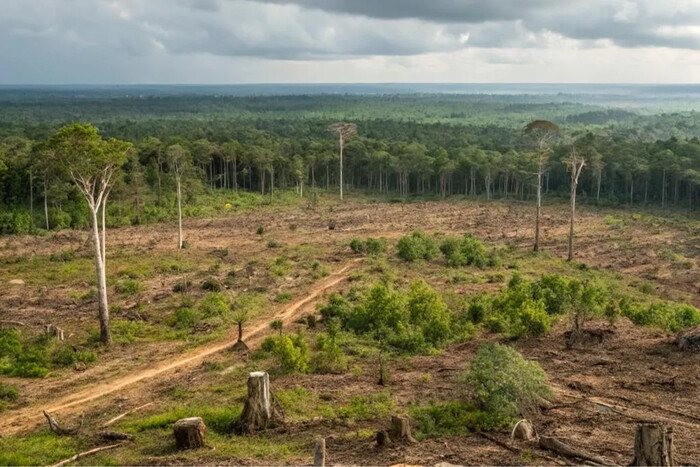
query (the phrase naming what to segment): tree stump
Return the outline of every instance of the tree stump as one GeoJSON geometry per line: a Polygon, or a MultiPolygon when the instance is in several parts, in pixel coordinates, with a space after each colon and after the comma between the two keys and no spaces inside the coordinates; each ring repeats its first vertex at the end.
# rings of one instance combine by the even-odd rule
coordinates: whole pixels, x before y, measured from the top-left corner
{"type": "Polygon", "coordinates": [[[47,324],[49,325],[45,325],[45,334],[46,336],[51,338],[55,338],[60,341],[64,341],[64,331],[60,328],[51,324],[47,324]]]}
{"type": "Polygon", "coordinates": [[[203,421],[200,417],[192,417],[178,420],[173,427],[176,444],[179,449],[195,449],[203,447],[205,441],[206,427],[203,421]]]}
{"type": "Polygon", "coordinates": [[[390,433],[392,437],[397,440],[407,441],[412,443],[417,442],[412,436],[411,432],[410,421],[408,417],[398,416],[392,416],[391,423],[391,428],[390,433]]]}
{"type": "Polygon", "coordinates": [[[324,438],[321,438],[316,441],[314,449],[314,467],[325,467],[326,449],[326,443],[324,438]]]}
{"type": "Polygon", "coordinates": [[[253,372],[249,374],[247,383],[248,389],[248,395],[241,416],[234,422],[233,431],[239,434],[247,434],[266,429],[272,426],[277,422],[283,420],[283,415],[281,409],[270,392],[269,377],[268,373],[264,372],[253,372]]]}
{"type": "Polygon", "coordinates": [[[536,439],[537,435],[535,430],[531,422],[527,419],[523,419],[518,422],[514,427],[511,434],[511,439],[517,440],[532,441],[536,439]]]}
{"type": "Polygon", "coordinates": [[[381,430],[376,433],[375,439],[376,437],[376,442],[378,447],[385,447],[391,444],[391,440],[389,435],[387,431],[381,430]]]}
{"type": "Polygon", "coordinates": [[[673,466],[673,460],[672,428],[663,423],[642,423],[637,426],[635,438],[635,456],[631,465],[638,466],[673,466]]]}

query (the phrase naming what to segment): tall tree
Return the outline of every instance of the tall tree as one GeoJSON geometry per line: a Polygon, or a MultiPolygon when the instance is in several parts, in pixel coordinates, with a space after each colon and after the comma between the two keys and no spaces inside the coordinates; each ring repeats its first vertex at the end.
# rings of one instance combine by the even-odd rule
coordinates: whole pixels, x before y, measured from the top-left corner
{"type": "Polygon", "coordinates": [[[352,123],[339,122],[329,126],[329,131],[338,135],[339,141],[339,178],[340,200],[343,201],[343,150],[344,144],[350,136],[357,133],[357,129],[356,124],[352,123]]]}
{"type": "Polygon", "coordinates": [[[535,141],[537,148],[536,159],[537,157],[537,200],[535,230],[535,238],[534,251],[539,251],[540,229],[541,199],[542,185],[542,176],[546,168],[549,156],[551,150],[550,146],[553,140],[559,135],[560,131],[559,127],[555,124],[546,120],[535,120],[526,125],[525,129],[525,133],[531,136],[535,141]]]}
{"type": "Polygon", "coordinates": [[[111,343],[106,277],[106,250],[105,217],[107,200],[118,173],[125,160],[131,144],[114,139],[103,140],[94,126],[87,124],[73,124],[62,128],[52,137],[51,142],[61,163],[67,170],[88,204],[91,216],[92,234],[98,283],[98,296],[101,340],[103,344],[111,343]],[[100,235],[98,213],[102,215],[102,230],[100,235]]]}
{"type": "Polygon", "coordinates": [[[576,196],[578,183],[580,175],[586,162],[584,156],[579,151],[575,143],[571,146],[568,164],[571,177],[571,185],[570,204],[571,208],[570,217],[570,223],[568,243],[568,261],[573,261],[574,226],[575,220],[576,196]]]}
{"type": "Polygon", "coordinates": [[[189,154],[187,150],[179,144],[175,144],[168,147],[166,151],[169,169],[171,170],[176,184],[176,191],[178,215],[178,249],[183,249],[184,245],[184,239],[182,225],[182,181],[183,175],[188,165],[188,160],[189,154]]]}

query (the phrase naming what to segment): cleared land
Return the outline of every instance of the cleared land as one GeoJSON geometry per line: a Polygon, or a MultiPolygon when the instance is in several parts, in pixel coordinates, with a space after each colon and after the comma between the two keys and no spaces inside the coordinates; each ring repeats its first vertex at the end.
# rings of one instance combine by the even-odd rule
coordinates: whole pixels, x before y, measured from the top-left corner
{"type": "MultiPolygon", "coordinates": [[[[235,325],[225,319],[205,320],[187,331],[173,325],[173,310],[185,303],[194,308],[210,294],[201,285],[214,282],[248,300],[255,313],[244,329],[250,347],[255,347],[276,317],[286,320],[285,333],[301,330],[313,335],[316,331],[294,320],[310,313],[332,291],[349,289],[356,283],[386,278],[400,285],[421,278],[445,295],[450,305],[477,292],[497,292],[514,269],[533,279],[554,271],[575,278],[586,264],[614,287],[642,300],[664,299],[700,305],[700,222],[694,219],[620,209],[581,208],[578,213],[576,263],[564,263],[568,213],[567,205],[544,206],[542,255],[531,254],[533,206],[522,203],[454,201],[387,204],[355,200],[346,203],[266,209],[210,219],[187,219],[185,225],[189,249],[175,252],[177,229],[172,223],[108,230],[108,267],[115,345],[108,352],[90,343],[97,325],[91,289],[94,272],[87,232],[64,231],[44,237],[6,237],[0,239],[0,321],[22,321],[21,332],[39,333],[48,322],[64,329],[68,342],[80,348],[95,348],[99,359],[84,369],[58,368],[42,379],[4,378],[0,381],[18,386],[20,399],[5,405],[0,420],[3,448],[16,450],[20,463],[50,463],[95,445],[97,427],[116,415],[149,402],[155,404],[122,420],[114,427],[136,434],[135,441],[83,461],[87,463],[165,464],[210,462],[235,464],[310,463],[314,438],[328,435],[328,462],[367,464],[422,463],[516,464],[543,463],[542,452],[525,447],[519,455],[476,435],[428,438],[415,445],[376,450],[371,439],[375,430],[388,426],[389,416],[413,405],[458,399],[461,395],[459,379],[481,341],[502,339],[501,335],[481,332],[472,340],[453,344],[439,355],[389,358],[390,385],[377,387],[376,355],[359,341],[346,344],[352,368],[343,374],[274,375],[272,386],[287,410],[287,424],[268,433],[245,438],[224,434],[223,424],[240,410],[247,372],[270,366],[269,359],[252,354],[247,357],[228,351],[235,325]],[[442,260],[407,264],[395,257],[394,241],[415,229],[452,236],[472,231],[490,246],[507,249],[503,265],[496,268],[447,268],[442,260]],[[210,421],[209,449],[181,454],[175,450],[169,425],[178,418],[199,415],[210,421]],[[84,412],[85,424],[80,437],[56,439],[42,427],[41,409],[51,409],[70,426],[84,412]],[[359,258],[347,248],[351,237],[387,237],[390,247],[386,259],[359,258]],[[9,285],[18,278],[25,284],[9,285]]],[[[662,418],[673,424],[678,463],[699,464],[700,354],[680,352],[672,346],[673,336],[659,330],[635,326],[623,317],[612,326],[598,321],[589,326],[610,331],[602,343],[588,343],[571,350],[564,349],[568,320],[563,317],[546,337],[520,340],[514,346],[526,357],[541,363],[557,395],[556,407],[533,417],[539,433],[554,435],[618,464],[631,461],[635,425],[639,419],[662,418]]],[[[495,433],[504,442],[508,435],[495,433]]]]}

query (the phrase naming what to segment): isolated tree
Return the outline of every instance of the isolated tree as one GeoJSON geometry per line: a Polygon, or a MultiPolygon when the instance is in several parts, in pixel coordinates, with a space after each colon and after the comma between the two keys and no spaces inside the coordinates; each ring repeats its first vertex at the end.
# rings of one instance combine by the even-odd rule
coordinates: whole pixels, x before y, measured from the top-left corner
{"type": "Polygon", "coordinates": [[[339,141],[339,177],[340,199],[342,202],[343,198],[343,149],[345,141],[352,135],[357,133],[357,129],[356,124],[352,123],[339,122],[329,126],[328,129],[333,133],[338,135],[339,141]]]}
{"type": "Polygon", "coordinates": [[[176,144],[168,147],[166,152],[167,152],[168,165],[173,174],[176,183],[178,218],[178,249],[182,249],[184,244],[182,225],[182,178],[187,166],[187,162],[188,154],[187,150],[180,145],[176,144]]]}
{"type": "Polygon", "coordinates": [[[106,257],[105,218],[107,200],[119,170],[126,159],[130,144],[116,139],[103,140],[94,126],[87,124],[73,124],[62,128],[52,137],[51,143],[61,163],[70,174],[73,180],[87,202],[90,211],[93,242],[98,283],[98,295],[100,326],[100,335],[102,343],[107,344],[111,343],[106,277],[106,257]],[[99,213],[102,219],[102,228],[101,237],[98,218],[99,213]]]}
{"type": "Polygon", "coordinates": [[[569,235],[568,242],[568,261],[572,261],[573,257],[574,225],[575,219],[576,197],[578,182],[581,172],[586,162],[584,156],[579,152],[575,143],[571,145],[570,156],[568,163],[569,169],[571,176],[571,189],[570,200],[571,206],[569,235]]]}
{"type": "Polygon", "coordinates": [[[275,320],[270,323],[270,328],[279,332],[279,336],[281,337],[284,324],[282,320],[275,320]]]}
{"type": "Polygon", "coordinates": [[[534,251],[539,251],[540,223],[542,181],[542,176],[546,167],[551,150],[550,145],[553,140],[559,135],[560,131],[559,127],[555,124],[546,120],[536,120],[527,124],[524,132],[533,138],[537,146],[537,201],[535,231],[535,238],[534,251]]]}

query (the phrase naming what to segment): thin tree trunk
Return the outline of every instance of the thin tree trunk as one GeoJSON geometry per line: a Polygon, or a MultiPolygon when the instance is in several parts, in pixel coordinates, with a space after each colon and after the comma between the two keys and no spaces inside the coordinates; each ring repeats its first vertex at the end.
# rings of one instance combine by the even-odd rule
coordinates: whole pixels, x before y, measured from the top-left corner
{"type": "Polygon", "coordinates": [[[48,211],[47,192],[48,188],[47,187],[47,178],[45,174],[44,179],[44,212],[45,216],[46,230],[50,230],[49,217],[48,211]]]}
{"type": "Polygon", "coordinates": [[[339,176],[340,196],[340,201],[343,201],[343,139],[342,134],[339,137],[339,176]]]}
{"type": "Polygon", "coordinates": [[[666,180],[666,171],[664,167],[662,174],[662,208],[665,208],[665,202],[666,186],[665,188],[666,180]]]}
{"type": "Polygon", "coordinates": [[[541,159],[537,175],[537,192],[536,213],[535,238],[534,251],[539,251],[540,224],[541,200],[542,180],[541,159]]]}
{"type": "Polygon", "coordinates": [[[184,243],[183,237],[182,222],[182,214],[181,191],[181,180],[179,176],[176,178],[177,192],[178,216],[178,249],[183,249],[184,243]]]}
{"type": "Polygon", "coordinates": [[[91,212],[93,244],[95,253],[95,262],[98,281],[98,296],[100,327],[100,332],[101,342],[106,345],[111,343],[111,338],[109,326],[109,314],[107,293],[106,286],[106,277],[101,243],[100,238],[99,225],[97,211],[100,208],[93,205],[90,208],[91,212]]]}

